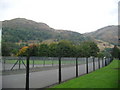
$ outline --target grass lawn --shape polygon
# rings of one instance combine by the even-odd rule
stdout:
[[[120,69],[117,68],[120,68],[120,66],[118,66],[118,62],[120,65],[120,60],[113,60],[109,65],[93,72],[83,76],[76,78],[60,84],[53,87],[51,88],[118,88],[118,70],[120,70]],[[120,83],[119,84],[120,86]]]

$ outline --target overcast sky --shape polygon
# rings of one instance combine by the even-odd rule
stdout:
[[[51,27],[56,29],[60,29],[76,31],[80,33],[91,32],[89,31],[94,31],[105,26],[112,25],[117,25],[118,23],[118,1],[120,0],[0,0],[0,13],[1,11],[0,17],[0,21],[7,20],[15,18],[24,18],[32,20],[39,22],[42,22],[47,24]]]

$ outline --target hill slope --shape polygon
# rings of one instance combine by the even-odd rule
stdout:
[[[52,39],[53,40],[64,40],[62,39],[67,40],[73,41],[75,42],[87,40],[89,38],[84,37],[82,34],[75,32],[64,30],[56,30],[50,27],[46,24],[44,23],[40,23],[30,20],[28,20],[24,18],[15,18],[17,19],[7,20],[3,21],[2,24],[3,28],[2,26],[2,37],[3,41],[8,42],[18,42],[22,41],[23,42],[27,42],[31,41],[40,42],[46,40]]]
[[[96,31],[88,33],[86,33],[83,35],[90,37],[101,40],[114,44],[117,44],[118,42],[118,26],[112,25],[110,26],[109,26],[99,29]]]

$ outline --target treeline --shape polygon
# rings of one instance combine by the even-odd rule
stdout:
[[[30,52],[31,52],[30,55],[33,56],[48,57],[88,57],[92,56],[97,57],[98,55],[101,57],[103,57],[103,55],[99,55],[99,51],[100,51],[99,48],[98,48],[96,43],[89,41],[83,42],[78,45],[76,45],[69,41],[61,40],[63,41],[56,42],[49,44],[39,44],[41,45],[35,44],[31,45],[22,47],[17,54],[17,56],[25,56]],[[30,49],[30,51],[27,50]]]
[[[23,46],[27,45],[25,44],[21,44],[19,45],[15,43],[7,42],[2,41],[1,44],[1,48],[2,56],[15,56]]]
[[[96,43],[92,42],[93,41],[88,41],[82,42],[79,44],[77,44],[77,45],[69,41],[65,40],[62,40],[58,42],[54,42],[50,44],[43,44],[45,43],[37,44],[30,44],[32,45],[22,44],[18,45],[13,43],[10,43],[2,42],[2,56],[26,56],[28,54],[28,50],[29,48],[31,52],[31,56],[48,57],[92,57],[90,56],[97,57],[111,57],[113,56],[115,58],[120,58],[119,56],[120,52],[120,50],[116,45],[113,49],[108,48],[104,49],[106,50],[100,51]]]
[[[116,44],[114,47],[115,48],[113,48],[111,53],[113,57],[119,59],[120,61],[120,46],[119,48]]]

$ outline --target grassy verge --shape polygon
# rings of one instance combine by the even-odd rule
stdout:
[[[70,80],[61,84],[57,85],[51,88],[118,88],[118,70],[120,70],[120,69],[117,68],[120,68],[120,66],[118,66],[118,63],[120,63],[120,59],[119,61],[117,60],[113,60],[111,64],[105,67],[98,70],[96,70],[96,71],[86,75],[82,76],[78,78],[76,78],[72,80]]]

